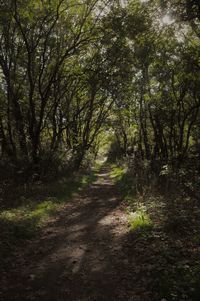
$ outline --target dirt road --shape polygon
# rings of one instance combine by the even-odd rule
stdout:
[[[25,300],[58,301],[98,301],[127,300],[142,301],[151,300],[141,282],[141,276],[137,272],[138,259],[133,250],[128,238],[128,232],[129,232],[126,215],[120,204],[120,197],[113,182],[110,178],[107,168],[103,168],[98,175],[97,181],[88,187],[75,197],[58,212],[57,216],[52,218],[45,227],[41,236],[36,240],[31,241],[25,251],[16,259],[12,275],[10,280],[12,284],[3,297],[3,301],[21,301]]]

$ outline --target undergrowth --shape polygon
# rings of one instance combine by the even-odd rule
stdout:
[[[44,224],[48,219],[48,218],[56,213],[62,205],[69,201],[75,193],[77,193],[96,179],[96,170],[94,170],[84,174],[74,175],[70,178],[68,177],[64,177],[52,183],[36,185],[31,188],[31,197],[26,197],[30,194],[21,195],[20,200],[16,203],[19,205],[12,208],[4,209],[0,211],[0,226],[1,230],[0,237],[0,256],[1,260],[5,260],[9,255],[16,246],[38,235]]]
[[[191,198],[186,195],[179,185],[175,185],[175,190],[169,188],[170,186],[161,187],[156,192],[154,182],[152,186],[151,179],[146,180],[144,176],[141,181],[135,175],[140,172],[130,170],[123,164],[112,164],[110,174],[116,185],[116,189],[120,190],[126,212],[130,230],[129,235],[134,242],[132,253],[137,252],[137,248],[139,248],[141,271],[145,265],[148,271],[150,284],[152,288],[153,296],[153,300],[188,301],[195,301],[200,300],[200,267],[199,244],[199,230],[200,226],[199,221],[200,211],[197,203],[191,206],[192,202]],[[166,185],[164,179],[162,179],[162,186]]]
[[[146,230],[151,228],[153,224],[152,221],[149,216],[145,211],[138,210],[135,212],[129,212],[128,216],[128,220],[130,225],[130,229],[131,231],[140,230]]]

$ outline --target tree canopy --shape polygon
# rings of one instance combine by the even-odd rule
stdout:
[[[36,165],[43,160],[62,158],[78,168],[85,157],[96,149],[99,133],[106,128],[112,127],[121,150],[126,155],[128,149],[139,149],[142,157],[147,159],[164,158],[183,158],[191,153],[199,154],[200,145],[199,126],[199,89],[200,85],[199,68],[199,1],[99,1],[95,0],[81,1],[56,0],[52,1],[15,1],[1,2],[0,35],[0,67],[1,71],[0,102],[0,155],[3,161],[8,160],[14,164],[21,162]]]

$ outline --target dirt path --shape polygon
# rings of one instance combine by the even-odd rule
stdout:
[[[137,256],[131,252],[132,248],[128,239],[128,227],[125,213],[120,207],[120,198],[113,183],[108,174],[108,170],[104,167],[98,175],[98,180],[75,197],[72,202],[65,205],[56,217],[51,220],[45,228],[41,237],[37,240],[32,241],[25,251],[23,256],[20,255],[16,261],[10,281],[14,283],[5,294],[4,301],[42,300],[43,301],[88,301],[103,300],[107,301],[118,300],[129,300],[140,301],[151,300],[145,293],[144,288],[138,282],[141,277],[137,275]]]

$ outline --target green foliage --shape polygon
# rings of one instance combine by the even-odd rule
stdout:
[[[113,162],[138,150],[143,159],[164,159],[183,158],[192,152],[199,153],[199,78],[198,74],[199,64],[199,40],[196,36],[197,21],[193,27],[175,23],[163,26],[162,18],[165,11],[158,1],[129,1],[123,5],[115,1],[110,1],[107,8],[101,1],[26,1],[21,1],[1,3],[0,32],[1,36],[0,65],[1,81],[0,92],[1,98],[0,129],[2,138],[0,142],[0,154],[3,160],[16,163],[21,161],[42,166],[42,162],[47,153],[47,161],[60,157],[77,169],[97,155],[99,140],[102,136],[102,128],[113,134],[109,157]],[[197,4],[191,7],[196,11]],[[175,8],[172,3],[169,8]]]
[[[178,262],[174,265],[169,265],[167,269],[161,272],[159,276],[159,285],[160,295],[166,298],[166,299],[170,299],[176,301],[180,300],[180,298],[187,300],[191,300],[198,301],[200,296],[200,288],[199,290],[200,284],[200,266],[193,267],[184,262]]]
[[[5,232],[6,238],[4,237],[3,239],[17,243],[17,239],[18,240],[28,239],[36,235],[39,230],[43,225],[43,224],[50,216],[55,214],[62,204],[66,203],[72,198],[74,193],[76,193],[88,185],[96,179],[96,176],[94,170],[85,174],[80,175],[76,176],[74,175],[72,179],[67,178],[63,178],[53,183],[39,187],[35,187],[35,192],[33,189],[31,192],[31,199],[22,198],[24,203],[16,209],[4,210],[0,213],[0,223],[2,228]],[[41,197],[41,195],[45,195],[49,195],[45,197]],[[38,201],[37,199],[41,199]]]
[[[131,0],[127,1],[61,0],[9,0],[0,2],[0,155],[2,171],[0,175],[0,199],[2,207],[0,215],[1,238],[0,257],[4,258],[13,246],[37,235],[48,220],[67,202],[84,187],[95,180],[95,172],[79,175],[72,172],[81,168],[88,169],[98,161],[96,168],[107,158],[107,164],[112,164],[110,176],[124,200],[132,237],[139,233],[139,244],[149,238],[147,245],[160,261],[154,269],[156,286],[159,291],[159,300],[199,300],[200,275],[199,260],[192,264],[189,257],[195,256],[193,250],[199,242],[198,225],[200,174],[199,170],[200,144],[200,58],[200,6],[198,0],[150,1]],[[179,248],[191,253],[184,255],[176,247],[177,242],[183,244],[184,239],[190,242],[190,247]],[[163,22],[170,16],[173,22]],[[63,178],[57,177],[62,172]]]
[[[138,210],[135,212],[129,212],[128,219],[130,226],[130,230],[132,231],[139,230],[144,231],[152,228],[153,224],[152,221],[147,213],[143,210]]]
[[[0,212],[0,222],[5,232],[9,236],[6,238],[13,242],[13,241],[17,242],[17,240],[29,239],[36,235],[43,221],[51,215],[55,213],[58,207],[55,201],[46,200],[41,202],[37,205],[33,202],[31,202],[25,206],[20,207],[16,209]]]
[[[116,163],[117,160],[122,159],[123,153],[122,148],[121,150],[120,146],[116,141],[112,141],[112,142],[108,151],[108,155],[107,160],[109,163]]]
[[[111,165],[111,170],[110,175],[112,179],[114,179],[115,182],[117,182],[121,180],[122,180],[123,177],[126,172],[126,169],[123,167],[116,165]]]

